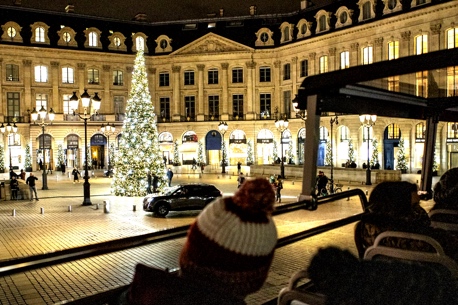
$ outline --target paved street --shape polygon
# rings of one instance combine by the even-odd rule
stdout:
[[[165,218],[155,218],[149,213],[143,211],[141,206],[142,198],[131,198],[110,196],[110,179],[103,176],[100,170],[96,178],[90,180],[92,206],[82,206],[83,194],[82,184],[73,184],[70,178],[58,172],[48,176],[49,190],[41,190],[41,173],[37,172],[39,201],[20,200],[16,201],[0,201],[0,260],[4,260],[64,249],[153,232],[159,230],[190,224],[199,212],[172,212]],[[162,268],[173,268],[178,266],[178,255],[185,239],[156,244],[99,256],[0,278],[0,304],[53,304],[67,300],[79,298],[130,283],[135,265],[140,262]],[[267,281],[261,291],[246,298],[249,304],[260,304],[275,297],[294,272],[307,266],[317,248],[328,245],[336,245],[357,253],[353,243],[352,224],[279,249],[278,249]],[[360,204],[356,198],[319,206],[318,210],[313,212],[304,210],[274,217],[280,238],[337,219],[361,212]],[[198,181],[212,183],[221,189],[226,197],[236,190],[236,178],[230,175],[204,174],[200,179],[198,174],[185,173],[175,175],[173,183]],[[300,192],[300,181],[285,180],[283,192],[283,202],[293,201]],[[103,206],[104,202],[110,202],[110,213],[105,213]],[[344,185],[345,190],[350,186]]]

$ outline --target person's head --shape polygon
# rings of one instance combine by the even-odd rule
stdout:
[[[21,169],[20,171],[22,174],[23,170],[23,169]]]
[[[243,298],[261,288],[268,274],[277,240],[276,228],[271,217],[274,207],[275,195],[271,185],[266,179],[258,178],[244,182],[233,197],[219,198],[208,205],[196,219],[189,230],[186,242],[180,255],[180,271],[182,276],[196,282],[219,289],[223,288],[229,293],[239,298]]]
[[[387,181],[379,184],[373,189],[369,198],[369,209],[373,212],[390,214],[395,215],[404,215],[409,214],[414,206],[419,204],[419,199],[417,185],[406,181]]]
[[[16,178],[16,176],[12,176],[12,179],[15,180]]]
[[[323,176],[324,174],[324,172],[323,171],[319,171],[319,176]]]
[[[458,207],[458,168],[452,168],[447,171],[441,176],[439,181],[435,185],[433,189],[433,198],[436,204],[444,205],[444,207]]]
[[[30,172],[30,176],[34,176],[33,172]]]
[[[279,176],[278,174],[277,179],[281,179],[282,178],[280,174]]]

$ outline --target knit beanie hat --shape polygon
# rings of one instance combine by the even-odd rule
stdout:
[[[436,204],[433,208],[441,208],[458,209],[458,168],[452,168],[445,172],[441,177],[439,181],[435,184],[434,189],[434,195],[433,197]]]
[[[206,207],[191,226],[188,232],[187,240],[181,253],[180,260],[181,276],[200,282],[206,286],[212,286],[218,290],[222,290],[242,299],[261,288],[267,277],[272,260],[277,239],[277,233],[275,225],[271,217],[275,196],[272,187],[266,179],[259,178],[252,180],[247,180],[232,197],[218,198]]]

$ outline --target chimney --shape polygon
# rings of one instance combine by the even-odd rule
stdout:
[[[20,0],[14,0],[13,3],[15,6],[22,6],[22,1]]]
[[[68,13],[74,13],[74,5],[72,4],[68,4],[65,8],[65,12]]]
[[[222,17],[224,16],[224,10],[222,7],[219,11],[219,16]]]
[[[250,16],[252,16],[256,15],[256,11],[257,9],[256,5],[252,5],[249,10],[250,12]]]
[[[134,18],[133,20],[136,21],[142,22],[146,22],[147,20],[147,14],[143,13],[137,13]]]

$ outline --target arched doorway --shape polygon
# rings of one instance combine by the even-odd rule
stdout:
[[[41,163],[39,162],[45,163],[47,168],[49,168],[54,169],[53,165],[52,150],[52,139],[51,135],[47,134],[42,134],[37,138],[39,150],[38,148],[37,153],[36,159],[37,161],[37,168],[42,169],[39,164]]]
[[[172,164],[173,158],[173,135],[169,132],[163,132],[159,134],[158,139],[163,158],[166,165],[168,164]]]
[[[275,161],[273,159],[274,143],[274,137],[273,132],[268,129],[261,129],[257,136],[256,155],[258,165],[259,164],[271,164]]]
[[[399,144],[399,141],[401,137],[401,132],[399,126],[396,124],[390,124],[385,128],[384,135],[384,169],[395,169],[395,148],[397,148]]]
[[[91,168],[96,169],[102,168],[102,167],[105,163],[105,147],[107,144],[107,138],[102,134],[94,134],[91,138],[90,143],[88,159],[88,165],[93,167]]]
[[[247,157],[247,141],[245,132],[239,129],[236,129],[230,134],[229,139],[229,148],[228,150],[230,158],[229,158],[229,164],[238,164],[238,162],[245,164]]]
[[[215,164],[219,164],[220,160],[220,153],[222,141],[222,137],[219,131],[215,130],[211,130],[206,134],[205,139],[205,144],[206,156],[207,164],[210,165]]]

